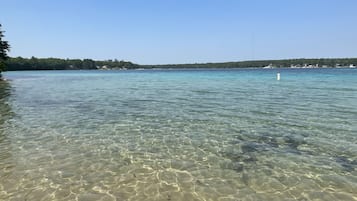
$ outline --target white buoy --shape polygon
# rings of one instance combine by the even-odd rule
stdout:
[[[277,75],[277,80],[280,80],[280,72],[278,72]]]

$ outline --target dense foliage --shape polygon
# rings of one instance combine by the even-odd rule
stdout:
[[[138,65],[125,61],[112,60],[102,61],[96,61],[89,59],[70,59],[48,58],[40,58],[32,57],[29,59],[27,58],[17,57],[15,58],[11,58],[6,61],[8,71],[25,70],[64,70],[87,69],[133,69],[138,67]]]
[[[218,63],[186,64],[179,64],[157,65],[147,65],[142,67],[149,68],[241,68],[262,67],[270,66],[275,67],[302,67],[307,66],[307,67],[311,66],[318,67],[339,67],[337,66],[346,67],[351,65],[357,66],[357,58],[343,58],[325,59],[297,59],[275,60],[262,60],[250,61],[232,62]]]
[[[8,57],[8,55],[7,54],[10,49],[10,46],[8,42],[7,41],[3,41],[2,37],[3,38],[4,37],[3,32],[1,29],[1,23],[0,25],[0,75],[1,77],[1,73],[5,68],[5,61]]]
[[[15,58],[9,58],[6,62],[8,71],[25,70],[64,70],[87,69],[135,69],[142,68],[146,69],[157,68],[238,68],[261,67],[269,66],[276,67],[305,67],[303,66],[310,67],[337,67],[335,66],[347,67],[351,65],[357,66],[357,58],[324,59],[300,59],[278,60],[269,60],[247,61],[237,62],[215,63],[189,64],[178,64],[156,65],[139,65],[131,62],[114,60],[96,61],[89,59],[70,59],[48,58],[38,58],[34,57],[28,58],[17,57]]]

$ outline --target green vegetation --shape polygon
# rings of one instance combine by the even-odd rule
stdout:
[[[96,61],[89,59],[70,59],[48,58],[40,58],[32,57],[29,59],[27,58],[17,57],[15,58],[11,58],[6,61],[8,71],[27,70],[67,70],[90,69],[133,69],[138,68],[138,65],[125,61],[112,60],[102,61]]]
[[[213,63],[205,63],[197,64],[199,63],[191,64],[178,64],[156,65],[152,65],[140,66],[146,68],[256,68],[269,66],[274,67],[347,67],[351,65],[357,66],[357,58],[336,58],[326,59],[320,58],[322,59],[297,59],[275,60],[265,60],[247,61],[235,62]]]
[[[346,58],[324,59],[299,59],[277,60],[264,60],[250,61],[232,62],[218,63],[184,64],[151,65],[139,65],[131,62],[114,60],[96,61],[89,59],[70,59],[48,58],[38,58],[34,57],[28,58],[17,57],[15,58],[10,58],[6,61],[7,71],[28,70],[67,70],[90,69],[137,69],[141,68],[146,69],[161,68],[165,69],[170,68],[178,69],[179,68],[241,68],[264,67],[268,66],[275,67],[349,67],[350,65],[357,66],[357,58]]]
[[[3,33],[4,33],[1,29],[1,23],[0,26],[0,76],[1,78],[1,73],[5,68],[5,60],[9,59],[7,54],[10,49],[10,46],[8,42],[7,41],[3,41],[2,38],[4,37]]]

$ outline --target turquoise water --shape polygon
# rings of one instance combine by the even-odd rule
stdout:
[[[281,81],[276,80],[277,69],[246,69],[242,70],[160,70],[126,71],[67,71],[9,72],[3,73],[7,81],[0,83],[0,200],[222,200],[357,200],[357,69],[281,69]]]

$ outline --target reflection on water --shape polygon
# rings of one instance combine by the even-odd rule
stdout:
[[[275,81],[275,72],[270,70],[196,71],[132,71],[107,73],[95,71],[47,72],[15,72],[5,75],[11,78],[11,88],[7,82],[2,86],[1,106],[0,189],[0,200],[357,200],[357,194],[357,107],[357,71],[350,71],[324,69],[324,71],[282,70],[282,82]]]

